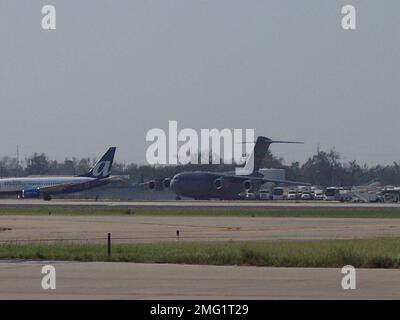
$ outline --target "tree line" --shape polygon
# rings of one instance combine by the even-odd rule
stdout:
[[[356,161],[343,161],[339,153],[334,150],[327,152],[321,151],[311,157],[303,164],[296,162],[286,165],[284,159],[276,157],[269,151],[261,167],[286,169],[286,179],[306,182],[322,186],[352,186],[366,184],[374,181],[378,181],[386,185],[400,185],[400,164],[396,162],[390,165],[382,165],[368,166],[364,164],[360,164]],[[89,158],[73,158],[62,161],[51,160],[43,153],[34,153],[33,155],[20,162],[16,158],[5,156],[0,159],[0,177],[19,177],[37,175],[78,175],[88,172],[97,160]],[[113,165],[112,175],[123,175],[129,182],[139,183],[154,179],[162,179],[183,171],[232,171],[236,168],[236,164],[226,165],[212,165],[192,164],[172,166],[157,166],[117,163]]]

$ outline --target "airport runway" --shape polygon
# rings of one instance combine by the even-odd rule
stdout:
[[[400,272],[396,270],[361,269],[357,271],[357,290],[342,290],[341,285],[342,275],[339,269],[305,268],[279,268],[232,266],[208,266],[164,264],[51,262],[57,269],[57,291],[46,291],[41,288],[41,268],[46,262],[22,261],[0,261],[0,299],[211,299],[400,299]],[[180,241],[262,241],[340,239],[384,237],[398,237],[400,233],[400,219],[336,218],[275,218],[145,216],[26,216],[16,215],[0,216],[0,242],[9,241],[21,243],[41,239],[45,242],[56,240],[105,243],[108,231],[112,234],[113,243],[131,243],[176,241],[176,230],[180,230]],[[397,204],[351,204],[306,202],[302,203],[241,201],[183,201],[133,202],[58,201],[45,202],[41,200],[9,200],[1,199],[0,207],[58,206],[62,207],[113,206],[130,207],[261,207],[350,207],[397,207]]]
[[[0,242],[31,241],[40,240],[44,241],[61,240],[104,243],[108,232],[112,234],[113,243],[131,243],[176,241],[176,230],[180,230],[180,241],[226,241],[230,240],[243,241],[270,241],[295,240],[340,239],[386,237],[398,237],[400,233],[400,219],[354,218],[323,218],[237,217],[203,217],[151,216],[33,216],[11,215],[13,216],[0,216]]]
[[[400,272],[396,270],[374,269],[358,269],[356,275],[356,290],[343,290],[341,286],[342,276],[340,269],[306,268],[285,268],[187,265],[124,263],[36,262],[0,261],[0,299],[168,299],[172,300],[195,299],[331,299],[400,299]],[[56,290],[43,290],[41,286],[42,275],[41,270],[45,264],[55,265],[56,273]]]
[[[329,208],[333,207],[342,208],[400,208],[400,203],[348,203],[321,201],[263,201],[259,200],[249,201],[221,201],[215,200],[205,201],[183,200],[177,201],[173,200],[169,201],[105,201],[83,200],[56,200],[46,201],[39,199],[0,199],[0,207],[52,207],[56,206],[63,207],[107,207],[154,208],[172,208],[177,207],[182,208],[186,207],[195,208],[212,207],[231,208],[267,208],[286,207],[291,208],[324,207]]]

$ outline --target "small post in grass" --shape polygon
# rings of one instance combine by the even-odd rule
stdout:
[[[109,258],[111,255],[111,233],[108,233],[107,236],[107,251]]]
[[[176,230],[176,234],[177,240],[179,240],[180,232],[179,230]]]

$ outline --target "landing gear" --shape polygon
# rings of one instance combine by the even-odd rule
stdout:
[[[44,201],[50,201],[52,199],[51,196],[52,195],[44,195],[43,198]]]
[[[176,196],[175,199],[176,200],[181,200],[181,197],[180,196]]]

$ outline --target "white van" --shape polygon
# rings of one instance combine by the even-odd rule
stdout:
[[[291,190],[288,192],[287,199],[290,200],[296,200],[297,196],[297,191]]]
[[[259,193],[259,199],[262,200],[271,200],[271,195],[269,190],[260,190]]]
[[[285,198],[285,189],[282,187],[275,187],[273,190],[273,200],[284,200]]]
[[[323,200],[324,198],[324,191],[320,189],[316,189],[318,190],[314,190],[314,200]]]
[[[324,200],[331,201],[335,201],[340,200],[340,190],[343,190],[343,188],[337,187],[328,187],[325,192],[324,199]]]

